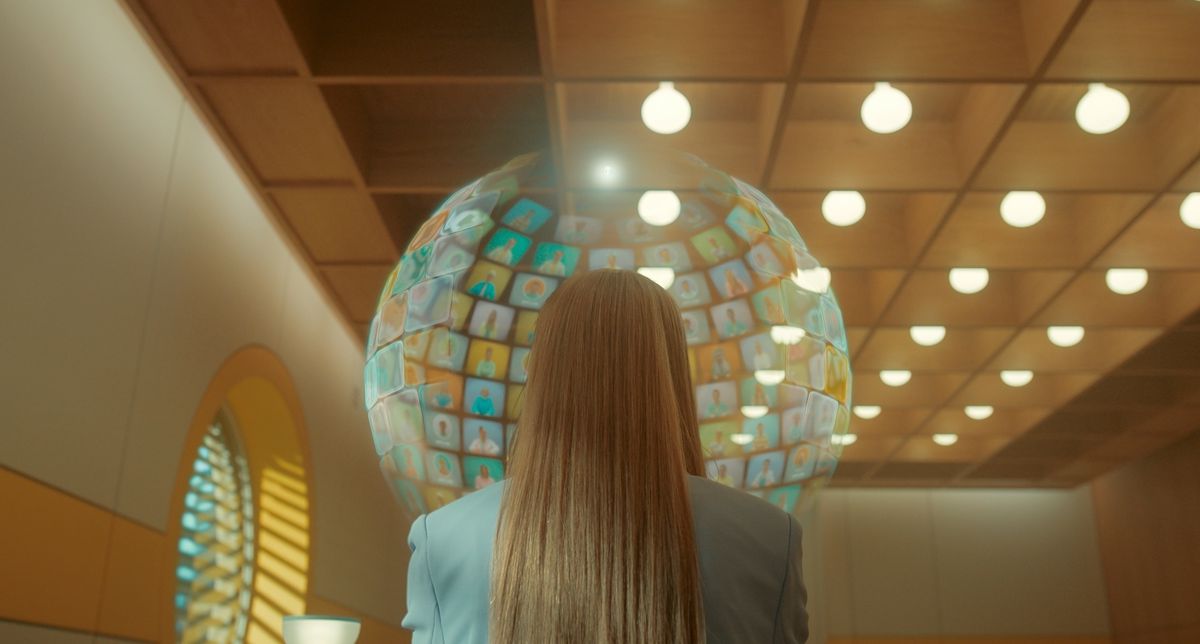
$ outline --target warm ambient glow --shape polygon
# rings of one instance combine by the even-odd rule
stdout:
[[[1105,278],[1108,288],[1115,293],[1125,295],[1136,293],[1144,288],[1148,281],[1148,273],[1145,269],[1135,268],[1112,268],[1107,271]]]
[[[1046,206],[1044,199],[1037,191],[1009,191],[1001,201],[1000,208],[1002,219],[1011,226],[1021,228],[1029,227],[1039,222],[1045,214]]]
[[[880,372],[881,381],[888,386],[897,387],[902,386],[910,381],[911,377],[911,371],[905,370],[885,370]]]
[[[741,407],[741,412],[746,418],[755,419],[760,418],[768,413],[768,407],[763,405],[746,405]]]
[[[862,219],[866,210],[866,203],[861,193],[854,191],[830,191],[823,200],[821,208],[824,218],[831,224],[843,227],[853,225]]]
[[[950,446],[955,444],[958,440],[958,435],[953,433],[940,433],[932,435],[932,440],[937,444],[941,446]]]
[[[620,178],[620,167],[612,161],[602,161],[595,167],[595,181],[602,185],[610,186],[615,184]]]
[[[785,376],[784,370],[755,370],[754,375],[757,382],[765,386],[770,386],[777,385],[782,382]]]
[[[672,268],[664,267],[642,267],[638,269],[638,273],[650,279],[660,286],[665,289],[669,288],[673,283],[675,278],[675,272]]]
[[[772,341],[778,344],[789,345],[793,345],[799,342],[805,335],[805,330],[799,327],[785,326],[773,326],[770,332]]]
[[[964,408],[964,413],[970,418],[974,420],[983,420],[992,416],[994,411],[993,407],[988,405],[969,405]]]
[[[853,406],[853,414],[861,419],[868,420],[874,419],[880,415],[882,410],[880,406],[870,405]]]
[[[1005,370],[1000,372],[1000,379],[1007,385],[1013,387],[1022,387],[1028,384],[1032,381],[1034,375],[1032,371],[1028,370]]]
[[[1085,332],[1083,327],[1079,326],[1052,326],[1047,328],[1047,336],[1050,341],[1057,346],[1062,347],[1071,347],[1076,345],[1083,339]]]
[[[642,220],[649,224],[657,226],[665,226],[671,224],[679,217],[681,210],[681,201],[675,192],[668,190],[650,190],[643,193],[639,199],[637,206],[638,213]]]
[[[873,132],[884,134],[894,133],[907,125],[912,115],[912,103],[906,94],[885,82],[875,83],[875,88],[865,99],[861,108],[861,117],[865,126]]]
[[[1200,229],[1200,192],[1194,192],[1187,195],[1181,203],[1179,212],[1182,222],[1187,226],[1194,229]]]
[[[949,281],[951,286],[956,291],[963,294],[972,294],[977,293],[984,289],[989,283],[989,273],[987,268],[952,268],[949,272]]]
[[[1086,94],[1078,102],[1075,113],[1076,120],[1081,129],[1092,134],[1107,134],[1120,128],[1128,119],[1130,111],[1130,103],[1124,94],[1102,83],[1091,83]]]
[[[831,443],[834,445],[849,446],[857,441],[857,435],[852,433],[848,433],[847,434],[835,435],[831,436]]]
[[[946,330],[944,326],[914,326],[910,328],[910,336],[914,342],[922,346],[933,346],[938,344],[945,338]]]
[[[649,94],[642,104],[641,111],[642,120],[648,129],[659,134],[672,134],[680,131],[689,123],[691,115],[690,103],[684,95],[674,88],[674,84],[670,82],[662,82],[656,90]]]

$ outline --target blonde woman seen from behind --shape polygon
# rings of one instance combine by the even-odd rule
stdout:
[[[801,573],[801,532],[797,520],[765,501],[706,479],[681,316],[670,296],[653,282],[631,271],[599,270],[569,279],[551,295],[537,321],[521,418],[508,460],[505,479],[417,519],[409,535],[408,612],[402,624],[413,632],[413,643],[523,644],[531,642],[610,643],[801,643],[807,640],[806,594]]]

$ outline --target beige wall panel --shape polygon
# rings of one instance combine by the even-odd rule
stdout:
[[[407,523],[403,523],[379,470],[362,401],[361,384],[363,349],[358,339],[350,335],[323,301],[309,275],[297,266],[289,277],[279,352],[293,377],[304,408],[313,459],[314,491],[314,558],[312,562],[312,592],[323,597],[335,598],[387,623],[398,625],[404,614],[404,583],[407,567]]]
[[[943,633],[949,634],[1042,635],[1103,635],[1109,633],[1107,607],[1089,488],[1085,486],[1069,491],[1029,490],[1014,491],[948,490],[931,493]]]
[[[275,347],[281,330],[287,263],[295,261],[227,159],[190,107],[184,114],[164,222],[127,447],[127,467],[121,482],[118,512],[165,530],[171,493],[186,432],[201,396],[222,362],[238,348],[254,342]]]
[[[0,462],[106,507],[114,503],[122,438],[127,424],[161,211],[182,97],[116,3],[17,0],[0,3],[0,84],[5,88],[0,131],[0,286],[5,314],[0,319]]]

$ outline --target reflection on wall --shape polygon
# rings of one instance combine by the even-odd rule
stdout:
[[[213,421],[197,450],[184,500],[184,511],[181,518],[182,530],[178,546],[179,560],[176,568],[175,633],[179,642],[242,642],[247,629],[254,567],[254,511],[248,464],[239,446],[229,415],[222,409]]]

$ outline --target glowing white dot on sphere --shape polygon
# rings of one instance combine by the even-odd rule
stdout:
[[[1108,288],[1115,293],[1125,295],[1136,293],[1144,288],[1148,281],[1148,273],[1145,269],[1137,268],[1111,268],[1106,273],[1105,278]]]
[[[1046,213],[1046,205],[1042,196],[1037,191],[1009,191],[1001,201],[1000,210],[1003,221],[1014,227],[1023,228],[1031,226],[1039,222]]]
[[[641,106],[641,117],[647,128],[654,132],[661,134],[673,134],[683,129],[689,123],[691,115],[690,103],[684,95],[675,88],[673,83],[663,81],[659,87],[648,95]]]
[[[1081,326],[1051,326],[1047,328],[1047,336],[1050,342],[1060,347],[1069,347],[1077,345],[1083,338],[1085,334],[1085,329]]]
[[[946,330],[944,326],[914,326],[910,328],[910,336],[914,342],[922,346],[933,346],[938,344],[945,338]]]
[[[974,420],[983,420],[988,418],[993,415],[994,410],[992,406],[984,405],[969,405],[964,408],[964,413],[970,418]]]
[[[912,116],[912,103],[906,94],[885,82],[875,83],[875,89],[868,95],[862,104],[861,111],[861,117],[865,126],[873,132],[884,134],[889,134],[898,131],[908,124]]]
[[[988,285],[990,276],[987,268],[952,268],[949,272],[949,283],[955,291],[965,294],[972,294],[980,292]]]
[[[1102,83],[1091,83],[1085,95],[1081,98],[1076,107],[1075,116],[1077,123],[1084,131],[1094,134],[1107,134],[1121,127],[1130,115],[1130,104],[1125,94]]]
[[[642,220],[649,224],[657,226],[665,226],[671,224],[679,217],[681,210],[681,202],[677,194],[670,190],[650,190],[643,193],[638,201],[637,208],[638,213]]]
[[[1182,222],[1187,226],[1194,229],[1200,229],[1200,192],[1194,192],[1187,195],[1181,203],[1179,212]]]
[[[882,410],[880,406],[870,405],[853,406],[853,413],[858,417],[865,420],[870,420],[879,416]]]
[[[1022,387],[1028,384],[1032,381],[1034,375],[1033,371],[1027,370],[1004,370],[1000,372],[1000,379],[1007,385],[1013,387]]]
[[[902,386],[910,381],[911,377],[911,371],[905,370],[882,370],[880,374],[881,381],[888,386],[897,387]]]
[[[824,218],[831,224],[844,227],[852,225],[861,220],[866,211],[866,203],[861,193],[854,191],[830,191],[823,200],[821,208]]]

